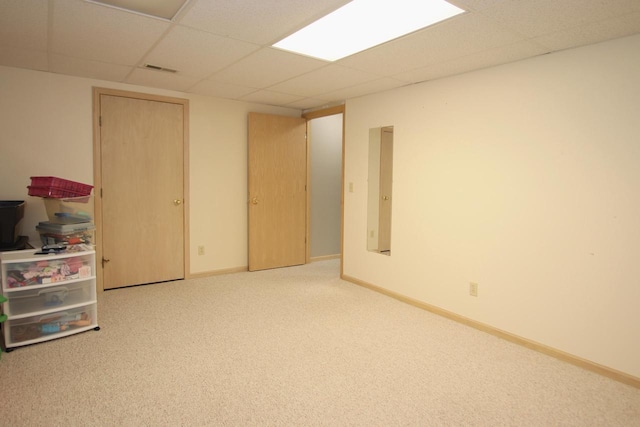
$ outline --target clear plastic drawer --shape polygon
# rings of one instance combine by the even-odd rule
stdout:
[[[69,335],[82,330],[87,330],[97,326],[97,313],[95,304],[88,305],[41,315],[32,316],[16,319],[9,318],[4,324],[5,338],[8,347],[14,344],[26,344]]]
[[[96,298],[95,285],[92,280],[88,280],[57,286],[41,288],[26,288],[19,292],[12,292],[4,306],[5,315],[12,316],[48,311],[59,310],[66,307],[71,307],[95,302]]]
[[[4,289],[10,291],[21,288],[32,286],[55,286],[62,283],[72,281],[76,281],[93,277],[95,274],[93,262],[93,255],[85,253],[76,254],[72,253],[66,254],[55,259],[45,255],[42,259],[30,260],[26,262],[5,263],[3,266],[5,280]]]

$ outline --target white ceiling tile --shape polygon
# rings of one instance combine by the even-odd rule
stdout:
[[[49,71],[48,56],[45,51],[39,51],[0,46],[0,65],[21,68],[44,71]]]
[[[434,79],[449,75],[455,75],[470,71],[489,67],[543,54],[549,52],[546,48],[530,41],[524,41],[510,45],[492,49],[444,62],[435,64],[422,68],[399,74],[395,77],[410,81],[415,83]]]
[[[379,78],[379,76],[361,71],[351,69],[337,65],[330,65],[322,68],[273,86],[270,89],[281,92],[297,95],[304,97],[321,97],[321,94],[367,82]]]
[[[499,5],[499,4],[511,0],[447,0],[448,2],[468,11],[476,11],[485,9]]]
[[[513,0],[508,2],[504,2],[493,8],[487,9],[481,13],[490,13],[493,19],[505,26],[511,28],[528,37],[534,37],[566,30],[572,28],[630,13],[637,7],[638,0],[534,0]]]
[[[304,98],[294,102],[285,105],[288,107],[304,110],[318,107],[319,108],[329,107],[331,105],[326,103],[326,101],[324,100],[313,98]]]
[[[446,0],[450,3],[462,9],[469,11],[476,11],[486,9],[500,5],[500,4],[512,0]]]
[[[255,88],[244,87],[231,84],[218,82],[210,80],[203,80],[198,83],[189,89],[189,92],[203,95],[235,99],[256,91]]]
[[[123,81],[128,74],[132,71],[132,67],[114,64],[68,57],[62,55],[52,54],[50,57],[50,71],[57,73],[83,77],[99,79],[110,81]]]
[[[380,92],[404,86],[410,83],[409,82],[390,78],[383,78],[375,80],[366,83],[335,91],[326,93],[322,95],[322,98],[330,101],[350,98],[362,96],[367,94]]]
[[[181,24],[222,35],[263,45],[270,45],[294,31],[347,3],[350,0],[326,0],[322,1],[314,0],[235,0],[231,1],[213,0],[191,0],[195,2],[179,20]]]
[[[237,61],[250,53],[259,49],[258,45],[223,37],[206,32],[181,26],[175,26],[149,54],[144,58],[144,62],[163,67],[178,70],[180,74],[201,79]],[[189,49],[184,48],[189,45]]]
[[[283,105],[292,103],[301,99],[301,97],[267,90],[260,90],[262,91],[257,91],[242,97],[240,99],[244,101],[264,104],[275,105]]]
[[[47,47],[47,35],[48,3],[41,0],[3,0],[0,4],[0,46],[46,51]]]
[[[53,24],[52,51],[63,55],[123,65],[136,65],[157,40],[169,27],[169,23],[160,20],[78,0],[53,0]]]
[[[159,88],[181,91],[186,91],[196,83],[197,79],[168,72],[143,69],[137,68],[129,75],[125,81],[128,83]]]
[[[311,58],[286,52],[272,48],[263,48],[238,62],[212,76],[211,79],[218,81],[258,88],[267,87],[304,73],[326,66],[326,62]]]
[[[630,35],[640,33],[640,12],[635,12],[629,14],[591,24],[587,26],[574,27],[570,29],[539,37],[534,39],[537,42],[546,46],[554,50],[560,50],[589,44]]]
[[[469,13],[457,16],[439,24],[432,26],[408,36],[344,59],[337,63],[353,68],[363,70],[374,70],[384,76],[391,76],[403,72],[474,53],[503,45],[512,44],[523,39],[520,35],[496,25],[489,19],[477,13]]]
[[[156,17],[167,20],[173,19],[178,12],[183,8],[186,0],[87,0],[107,5],[113,7],[127,10],[133,13],[138,13]]]

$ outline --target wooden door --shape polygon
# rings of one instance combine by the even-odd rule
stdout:
[[[103,287],[107,289],[179,279],[184,278],[184,206],[183,202],[184,176],[184,105],[175,103],[100,94],[100,119],[101,221],[102,229],[101,238],[103,265]]]
[[[306,188],[307,172],[306,119],[254,113],[249,114],[248,146],[249,244],[249,271],[304,264],[306,259]]]
[[[386,127],[381,129],[380,150],[380,174],[379,225],[379,233],[378,250],[381,252],[389,252],[391,248],[391,225],[392,203],[393,149],[393,127]]]

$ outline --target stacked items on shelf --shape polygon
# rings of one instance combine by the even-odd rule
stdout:
[[[63,244],[64,245],[85,244],[94,245],[93,202],[91,194],[93,186],[55,177],[31,177],[32,185],[28,187],[30,196],[43,197],[49,220],[40,222],[36,227],[40,235],[43,245]]]

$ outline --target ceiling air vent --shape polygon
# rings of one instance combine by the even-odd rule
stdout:
[[[144,66],[142,67],[149,69],[157,71],[162,71],[172,73],[177,73],[177,70],[163,67],[151,64],[144,64]]]

